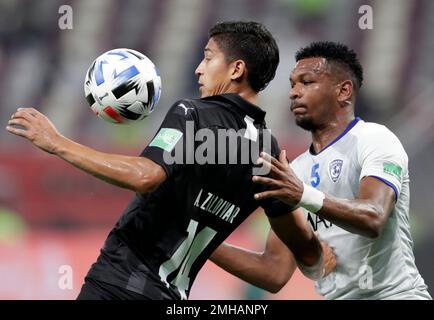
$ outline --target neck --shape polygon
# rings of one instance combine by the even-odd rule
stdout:
[[[258,94],[252,90],[247,90],[238,93],[243,99],[255,105],[257,105],[258,101]]]
[[[228,89],[223,91],[225,91],[225,93],[235,93],[242,97],[245,100],[255,105],[257,105],[258,101],[258,93],[256,92],[248,86],[242,85],[234,85],[232,82]]]
[[[312,131],[312,143],[315,153],[319,153],[322,150],[333,141],[342,133],[355,118],[353,113],[343,116],[339,116],[332,120],[327,122],[324,126],[318,128]]]

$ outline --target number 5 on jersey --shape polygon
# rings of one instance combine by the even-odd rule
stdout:
[[[318,172],[319,170],[319,165],[317,162],[312,168],[311,174],[311,178],[310,182],[312,187],[317,187],[319,185],[320,181],[320,177]]]

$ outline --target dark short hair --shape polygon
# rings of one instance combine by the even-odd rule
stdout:
[[[314,42],[307,46],[297,51],[295,55],[296,62],[303,59],[317,57],[325,58],[331,65],[335,64],[344,69],[352,78],[356,91],[358,91],[362,85],[363,79],[363,69],[357,57],[356,53],[345,45],[337,42],[322,41],[320,42]]]
[[[209,38],[213,38],[214,40],[225,55],[226,61],[231,62],[240,59],[244,61],[247,67],[248,73],[248,82],[254,91],[258,92],[264,89],[274,77],[279,61],[279,50],[274,38],[264,25],[257,22],[231,21],[217,23],[209,30]]]

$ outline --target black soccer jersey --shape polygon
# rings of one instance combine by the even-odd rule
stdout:
[[[264,111],[235,94],[225,94],[194,100],[180,100],[171,107],[155,137],[141,154],[160,165],[166,171],[167,179],[154,192],[145,195],[136,194],[109,236],[96,263],[91,268],[88,277],[120,286],[154,299],[186,299],[196,275],[213,251],[259,206],[263,207],[266,214],[270,216],[282,215],[291,211],[290,207],[275,199],[269,199],[259,202],[254,199],[254,194],[263,190],[263,186],[253,183],[252,176],[259,168],[254,164],[258,157],[258,151],[267,151],[277,157],[280,151],[275,139],[271,137],[266,128]]]

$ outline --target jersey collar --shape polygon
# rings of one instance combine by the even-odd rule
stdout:
[[[357,118],[353,119],[344,131],[330,143],[320,151],[317,154],[314,150],[313,145],[312,143],[309,148],[309,153],[312,155],[317,155],[321,153],[328,148],[337,142],[349,132],[361,119],[359,117],[355,117]]]
[[[223,100],[228,101],[232,104],[240,109],[246,114],[258,122],[263,122],[266,114],[266,112],[259,107],[251,103],[244,99],[236,93],[228,93],[224,94],[202,98],[204,100]]]

